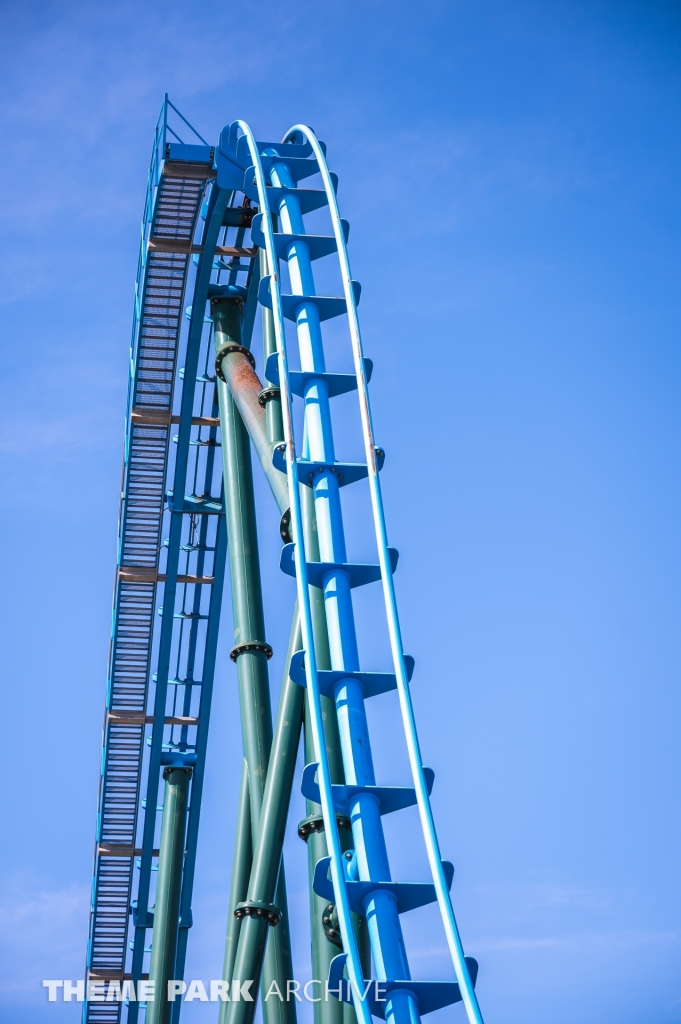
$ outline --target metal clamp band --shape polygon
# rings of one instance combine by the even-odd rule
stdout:
[[[266,407],[267,402],[275,398],[279,398],[281,394],[281,390],[279,387],[271,386],[262,390],[258,396],[258,402],[262,409]]]
[[[246,901],[237,904],[234,912],[234,916],[237,920],[241,920],[246,916],[263,919],[264,918],[270,926],[276,927],[283,917],[282,913],[274,904],[270,904],[258,901]]]
[[[226,383],[221,367],[222,360],[227,354],[234,353],[240,353],[246,356],[254,370],[256,366],[255,359],[251,351],[245,347],[236,343],[228,343],[220,348],[216,354],[215,365],[216,373],[222,381]]]
[[[325,827],[323,817],[320,813],[303,819],[298,826],[298,835],[302,840],[306,842],[311,834],[323,832]],[[351,830],[351,822],[348,816],[337,814],[336,817],[337,827]]]
[[[246,641],[234,646],[230,652],[230,657],[232,661],[236,662],[237,658],[242,654],[251,651],[259,651],[264,653],[269,661],[273,655],[273,650],[270,645],[265,642],[257,641]]]

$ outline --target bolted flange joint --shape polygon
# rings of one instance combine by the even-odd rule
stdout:
[[[265,408],[268,401],[279,398],[281,394],[281,389],[278,387],[273,386],[263,389],[258,396],[258,402],[261,407]]]
[[[316,833],[323,832],[325,827],[323,817],[320,813],[303,819],[298,826],[298,832],[299,838],[306,842],[311,834]],[[338,813],[336,816],[337,827],[351,830],[351,822],[349,817]]]
[[[165,767],[163,771],[163,779],[165,780],[169,777],[172,772],[177,771],[182,771],[186,774],[190,776],[192,775],[192,767],[183,767],[179,765],[170,765]]]
[[[327,939],[332,943],[343,950],[343,946],[338,919],[336,911],[336,905],[330,902],[324,909],[322,913],[322,926]]]
[[[240,353],[246,356],[254,370],[256,365],[254,356],[251,351],[244,346],[236,343],[229,343],[222,346],[216,354],[215,363],[216,374],[223,382],[227,383],[221,368],[223,358],[230,353]]]
[[[270,926],[275,927],[279,924],[282,918],[282,913],[275,905],[259,901],[246,901],[237,904],[234,911],[234,916],[237,920],[241,920],[246,916],[253,917],[259,919],[265,919]]]
[[[251,651],[259,651],[264,653],[269,661],[273,655],[273,650],[270,645],[265,642],[255,641],[245,641],[234,646],[230,652],[230,657],[232,661],[236,662],[238,657],[242,654]]]

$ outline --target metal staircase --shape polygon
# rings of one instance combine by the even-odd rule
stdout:
[[[135,860],[145,856],[150,865],[156,850],[139,844],[140,797],[146,769],[145,742],[154,724],[149,705],[155,654],[154,639],[158,592],[166,585],[166,576],[159,572],[163,550],[163,528],[167,515],[167,480],[174,418],[173,413],[185,297],[191,266],[191,248],[207,183],[213,178],[209,147],[205,147],[203,163],[171,160],[163,128],[167,110],[166,104],[157,128],[142,228],[142,239],[136,286],[120,514],[118,549],[103,744],[87,970],[89,981],[123,981],[133,977],[128,967],[128,935],[135,881]],[[84,1020],[109,1024],[120,1020],[121,1002],[85,1003]]]

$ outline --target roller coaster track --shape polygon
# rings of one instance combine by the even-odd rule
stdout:
[[[302,790],[313,813],[301,826],[300,836],[321,835],[323,846],[310,844],[312,892],[334,906],[342,952],[330,961],[329,984],[365,1024],[375,1015],[410,1024],[429,1012],[462,999],[469,1023],[483,1024],[474,988],[478,964],[464,955],[449,893],[454,869],[441,857],[430,804],[433,775],[422,763],[409,687],[414,660],[404,656],[393,579],[398,554],[388,546],[379,477],[385,455],[374,440],[368,392],[371,364],[364,355],[357,311],[360,289],[351,274],[346,235],[323,143],[306,126],[296,125],[280,143],[259,143],[243,121],[229,125],[213,149],[166,99],[156,129],[147,193],[136,288],[114,602],[87,964],[88,991],[83,1022],[118,1024],[124,1004],[129,1024],[143,1011],[150,1023],[178,1021],[182,1002],[139,1002],[133,988],[148,976],[163,990],[167,979],[183,977],[192,898],[202,788],[229,530],[234,614],[250,624],[231,653],[239,672],[246,762],[235,863],[232,901],[225,978],[284,978],[279,931],[268,933],[287,913],[281,847],[292,775],[298,736],[285,728],[292,717],[300,728],[303,698],[307,705],[306,747],[315,754],[303,773]],[[298,606],[274,740],[271,736],[266,660],[271,652],[258,619],[259,579],[255,525],[249,526],[250,453],[245,424],[283,516],[281,569],[296,580]],[[375,782],[364,701],[391,689],[398,695],[414,786],[385,788]],[[437,901],[456,979],[434,983],[412,979],[400,924],[400,914]],[[417,883],[392,882],[380,817],[410,805],[417,805],[433,881]],[[368,673],[360,667],[350,590],[380,581],[393,661],[390,672]],[[346,556],[340,487],[367,480],[378,563],[354,564]],[[333,397],[356,389],[366,462],[355,464],[337,460],[330,413]],[[337,316],[346,317],[354,374],[328,372],[325,361],[322,323]],[[336,255],[344,296],[317,295],[313,261]],[[383,999],[357,997],[366,987],[367,958],[355,922],[365,919]],[[254,774],[247,720],[253,700],[266,712],[259,742],[265,757]],[[254,371],[250,342],[257,306],[263,308],[264,388]],[[221,1005],[221,1023],[252,1024],[253,1009],[246,1003]],[[327,209],[333,233],[307,234],[305,215]],[[286,320],[295,325],[301,370],[290,370]],[[305,428],[302,448],[295,442],[293,397],[302,399]],[[133,986],[131,1001],[102,1000],[97,982],[124,995],[126,981]],[[282,292],[280,263],[288,264],[289,293]],[[301,180],[319,175],[322,189],[302,188]],[[331,1023],[333,1011],[318,1010],[318,1022]],[[264,788],[254,789],[254,775],[267,774]],[[251,580],[240,612],[242,578]],[[334,741],[337,745],[337,768],[329,760]],[[181,141],[179,131],[192,133],[191,144]],[[338,723],[335,741],[328,714]],[[295,1020],[295,1008],[280,1018]],[[241,543],[248,528],[254,540]]]

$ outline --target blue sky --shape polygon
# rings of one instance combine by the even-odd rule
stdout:
[[[433,800],[444,853],[457,865],[453,894],[467,952],[480,959],[479,995],[487,1024],[670,1024],[681,1020],[681,923],[678,826],[680,605],[679,338],[681,11],[676,3],[485,0],[262,3],[6,3],[0,12],[0,127],[2,131],[0,457],[5,488],[0,609],[4,656],[6,808],[0,872],[1,1023],[77,1021],[78,1006],[48,1007],[39,982],[46,977],[79,977],[84,957],[108,636],[132,293],[151,134],[164,91],[211,140],[231,119],[246,118],[260,138],[277,139],[295,122],[310,123],[326,142],[350,229],[353,273],[363,284],[361,315],[367,352],[377,364],[371,389],[378,437],[388,454],[383,479],[391,542],[401,551],[397,582],[406,647],[418,660],[413,689],[425,758],[437,773]],[[210,747],[189,967],[190,977],[220,976],[240,751],[227,608]],[[279,653],[285,644],[292,591],[280,577],[274,511],[260,486],[262,561],[268,596],[268,637]],[[286,851],[298,973],[307,978],[304,849],[294,835],[298,796]],[[437,978],[447,963],[436,919],[424,911],[404,919],[415,973]],[[407,782],[405,764],[387,737],[398,721],[389,702],[371,710],[379,775],[385,783]],[[407,812],[388,826],[395,877],[426,877]],[[185,1020],[214,1020],[213,1007],[197,1007]],[[459,1007],[436,1016],[462,1023]]]

